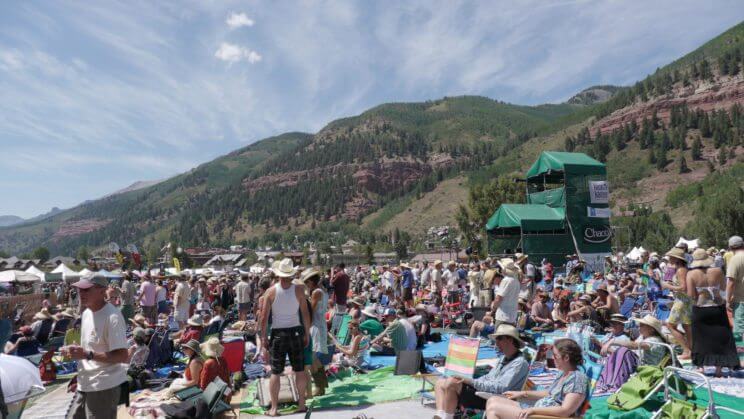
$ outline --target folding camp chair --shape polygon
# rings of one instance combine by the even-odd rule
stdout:
[[[627,318],[633,317],[632,316],[632,312],[634,307],[635,307],[637,300],[634,298],[630,296],[626,296],[621,307],[620,308],[620,313]]]
[[[679,364],[677,360],[675,351],[671,345],[664,343],[651,341],[644,343],[654,346],[660,346],[666,348],[669,353],[663,357],[658,365],[643,366],[643,372],[637,372],[630,376],[624,385],[608,398],[607,403],[613,409],[628,411],[639,407],[660,391],[663,386],[663,369],[670,365],[675,367]],[[658,381],[653,382],[658,376]]]
[[[223,398],[229,389],[228,383],[226,383],[218,377],[208,384],[204,391],[191,391],[191,397],[186,399],[181,403],[196,403],[198,399],[203,400],[207,407],[210,417],[215,417],[221,413],[228,411],[233,410],[231,406],[224,401]]]
[[[715,406],[713,391],[709,380],[705,375],[695,371],[687,370],[675,367],[665,367],[663,376],[664,398],[666,401],[659,410],[654,413],[652,419],[680,418],[691,419],[697,419],[718,418],[717,410],[727,411],[744,418],[744,412],[722,406]],[[708,392],[708,406],[703,406],[702,404],[691,401],[685,395],[681,395],[675,388],[674,382],[681,380],[683,376],[701,378]],[[673,396],[684,396],[681,399]],[[670,380],[674,376],[675,380]]]
[[[51,337],[43,348],[46,351],[57,351],[64,343],[64,336],[53,336],[55,337]]]
[[[226,359],[228,371],[232,374],[243,370],[243,364],[245,357],[245,343],[242,338],[224,342],[222,343],[224,350],[222,356]]]
[[[670,314],[671,306],[673,304],[673,300],[659,299],[657,303],[654,315],[656,318],[663,322],[666,321]]]

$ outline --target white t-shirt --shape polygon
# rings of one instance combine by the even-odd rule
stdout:
[[[394,277],[391,271],[385,271],[382,275],[382,282],[385,288],[385,289],[390,288],[392,288],[394,284]]]
[[[164,301],[167,299],[167,295],[166,290],[164,287],[158,287],[156,297],[156,302],[160,303],[158,302]]]
[[[240,281],[235,287],[236,297],[236,301],[238,304],[242,304],[250,302],[250,284],[245,281]]]
[[[500,321],[514,324],[517,320],[518,302],[520,288],[518,280],[509,276],[505,276],[502,280],[495,292],[497,296],[501,296],[502,300],[495,314],[494,319]]]
[[[107,302],[103,308],[94,313],[90,309],[86,309],[81,316],[81,345],[86,352],[91,351],[98,353],[104,353],[119,349],[127,349],[128,345],[126,337],[126,324],[120,310]],[[82,360],[78,362],[78,390],[84,392],[108,390],[120,385],[127,380],[127,364],[119,363],[113,364],[94,361]]]
[[[448,291],[452,291],[458,288],[458,284],[460,279],[457,271],[451,271],[447,268],[444,272],[442,277]]]
[[[178,296],[178,306],[175,307],[175,310],[179,312],[184,312],[188,313],[190,306],[190,299],[191,293],[190,288],[185,281],[180,281],[177,286],[175,290],[175,295]]]
[[[405,330],[407,338],[407,350],[415,350],[417,345],[417,337],[416,332],[414,327],[410,321],[406,319],[400,319],[399,321],[403,326]]]
[[[436,292],[441,291],[442,287],[442,273],[437,269],[435,268],[431,270],[430,275],[431,280],[430,281],[430,289],[432,293]]]

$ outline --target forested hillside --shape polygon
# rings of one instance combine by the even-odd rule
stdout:
[[[433,225],[459,226],[452,239],[463,233],[464,243],[479,245],[485,216],[504,199],[519,197],[519,186],[512,179],[524,172],[541,150],[583,151],[607,163],[618,230],[616,246],[631,242],[657,245],[680,233],[697,234],[716,242],[723,227],[709,228],[700,225],[700,215],[707,211],[721,214],[721,221],[738,227],[741,217],[731,207],[730,197],[741,193],[740,170],[744,124],[744,23],[737,26],[630,87],[595,86],[582,91],[565,104],[527,107],[475,96],[451,97],[418,103],[383,104],[361,114],[333,121],[315,134],[289,133],[260,141],[153,186],[92,201],[39,221],[0,229],[0,250],[10,253],[27,252],[42,244],[56,254],[97,247],[112,241],[135,244],[151,251],[169,240],[185,246],[225,246],[233,243],[301,246],[305,241],[339,244],[350,237],[372,247],[390,249],[390,241],[419,247],[425,239],[425,224],[405,222],[412,209],[423,212],[440,201],[431,197],[456,188],[469,188],[469,198],[426,220]],[[686,184],[700,185],[690,189],[678,189]]]

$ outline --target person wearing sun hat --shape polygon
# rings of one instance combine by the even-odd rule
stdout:
[[[692,339],[691,322],[692,324],[692,301],[690,297],[687,293],[687,285],[688,263],[684,250],[675,246],[665,254],[669,261],[667,267],[671,274],[671,279],[668,281],[661,281],[660,286],[662,290],[666,289],[672,292],[675,300],[670,310],[670,314],[666,321],[666,326],[676,341],[684,349],[679,359],[690,359],[691,355]],[[681,324],[684,334],[677,329]]]
[[[625,342],[631,340],[629,336],[625,333],[625,326],[628,320],[626,317],[621,314],[617,313],[611,315],[608,322],[610,331],[601,341],[592,336],[592,341],[597,345],[601,347],[600,353],[602,356],[606,356],[614,352],[614,347],[612,346],[612,342],[617,341],[621,341]]]
[[[519,279],[520,272],[518,267],[512,259],[508,258],[502,258],[498,263],[501,269],[501,278],[497,274],[494,281],[498,286],[494,299],[491,305],[491,311],[494,312],[493,318],[495,327],[502,323],[516,325],[518,309],[518,301],[520,288]]]
[[[261,342],[268,342],[268,346],[263,346],[262,351],[268,350],[268,354],[264,354],[264,359],[270,359],[271,368],[270,385],[271,406],[267,414],[275,417],[278,413],[279,376],[284,372],[286,358],[288,357],[295,375],[297,388],[306,389],[307,377],[304,368],[304,348],[308,346],[310,338],[310,328],[312,324],[305,293],[305,285],[298,285],[291,282],[297,271],[291,259],[285,257],[272,270],[273,274],[279,278],[279,282],[265,292],[263,299],[263,306],[271,310],[261,310],[261,317],[259,323],[260,336]],[[306,411],[305,400],[306,392],[300,390],[298,404],[299,411]],[[268,325],[269,314],[272,316],[271,339],[270,341]]]
[[[101,274],[90,274],[83,277],[72,285],[79,290],[80,303],[85,309],[81,315],[81,345],[71,345],[60,348],[62,356],[78,361],[77,389],[68,417],[72,418],[93,417],[111,418],[116,417],[116,412],[121,393],[121,386],[127,379],[128,343],[126,337],[126,323],[120,310],[105,300],[109,280]]]
[[[728,245],[729,251],[724,254],[727,281],[726,288],[726,300],[728,310],[732,312],[734,327],[733,332],[736,339],[740,341],[744,340],[744,239],[740,236],[731,236],[728,241]]]
[[[379,320],[379,316],[376,312],[374,306],[366,306],[362,311],[362,320],[359,327],[359,330],[373,338],[377,337],[381,333],[385,330],[382,324]]]
[[[31,326],[34,336],[42,346],[46,344],[48,340],[54,324],[54,317],[52,316],[47,308],[43,308],[33,316],[33,322]]]
[[[723,271],[719,268],[713,267],[713,260],[704,249],[696,249],[693,253],[693,261],[690,265],[690,269],[687,275],[688,290],[693,303],[692,312],[692,362],[696,367],[716,366],[716,376],[721,376],[722,367],[736,368],[740,366],[732,330],[730,326],[722,293],[725,287],[725,281]]]
[[[197,341],[201,340],[203,331],[205,326],[203,318],[200,314],[195,314],[187,320],[185,329],[173,334],[171,337],[177,345],[180,342],[187,342],[192,339]]]
[[[513,325],[501,324],[490,337],[503,355],[496,366],[485,375],[477,379],[458,377],[441,378],[435,384],[436,413],[433,418],[448,419],[453,418],[457,406],[463,406],[467,408],[482,410],[486,407],[486,399],[482,398],[475,393],[480,392],[485,392],[497,395],[501,395],[509,391],[516,391],[521,390],[528,377],[529,371],[529,363],[524,357],[520,349],[524,345],[517,329]]]
[[[199,387],[203,390],[217,377],[221,378],[226,383],[230,382],[229,372],[227,362],[223,356],[224,348],[218,337],[212,337],[200,345],[201,353],[205,359],[203,367],[200,374],[199,383]]]
[[[639,365],[660,365],[667,352],[666,348],[662,346],[653,344],[654,343],[666,343],[663,333],[662,322],[653,315],[649,314],[641,318],[634,321],[639,324],[640,331],[640,335],[635,341],[613,340],[610,342],[610,346],[621,346],[638,351],[639,359]]]

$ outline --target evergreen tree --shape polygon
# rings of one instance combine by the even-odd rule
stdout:
[[[691,156],[693,160],[698,161],[696,160],[701,160],[702,156],[702,144],[700,136],[696,136],[694,140],[693,141],[691,149]]]
[[[656,160],[656,166],[659,171],[664,171],[666,166],[669,162],[667,156],[667,151],[662,147],[657,151]]]
[[[690,172],[690,170],[687,165],[686,160],[684,156],[684,153],[680,153],[680,155],[678,159],[678,165],[679,173],[682,174]]]
[[[657,158],[653,148],[649,148],[648,161],[648,163],[653,165],[657,163]]]
[[[721,166],[725,165],[728,159],[728,154],[725,146],[724,146],[719,149],[718,157],[718,161]]]

